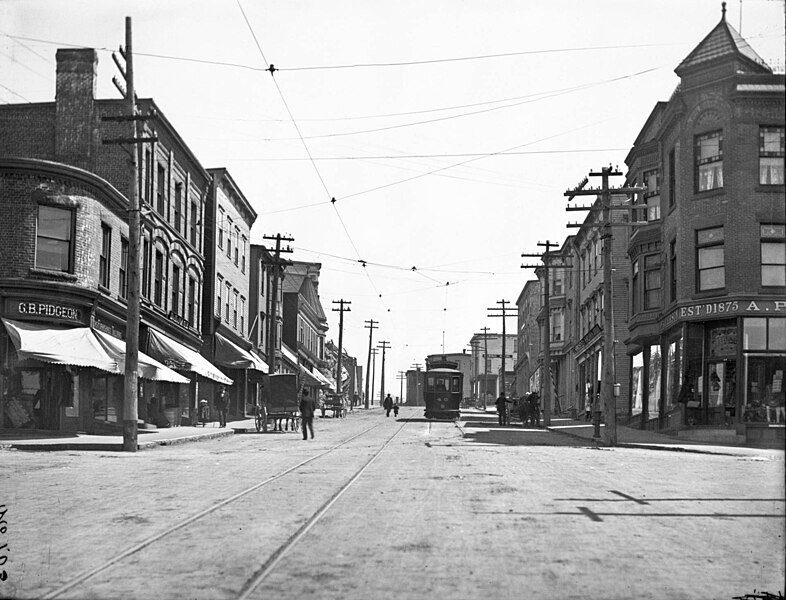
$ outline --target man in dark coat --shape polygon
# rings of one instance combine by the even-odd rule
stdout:
[[[508,425],[508,409],[507,404],[512,402],[511,400],[507,399],[504,393],[500,393],[500,395],[497,399],[495,403],[498,413],[499,425]]]
[[[227,413],[227,401],[226,392],[223,386],[222,386],[219,391],[214,403],[214,406],[219,416],[220,427],[226,427]]]
[[[304,440],[308,440],[308,434],[310,431],[311,439],[315,438],[314,437],[313,425],[315,409],[315,404],[313,399],[309,397],[308,389],[304,388],[303,390],[301,399],[299,403],[299,409],[302,421],[302,431]]]
[[[390,413],[393,408],[393,401],[389,393],[385,398],[383,403],[383,407],[386,411],[386,417],[389,417]]]

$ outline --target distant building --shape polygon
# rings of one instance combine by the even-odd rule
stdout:
[[[542,309],[542,300],[540,283],[537,279],[525,283],[524,287],[516,301],[518,318],[517,336],[519,350],[515,366],[516,384],[515,395],[519,397],[528,392],[539,389],[539,376],[540,328],[537,318]]]

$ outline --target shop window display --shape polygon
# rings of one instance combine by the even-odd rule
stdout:
[[[649,349],[650,353],[649,374],[649,413],[655,413],[660,412],[661,384],[662,360],[661,351],[660,347],[656,345],[652,345]]]
[[[667,347],[666,366],[666,381],[665,410],[669,412],[677,403],[682,384],[682,364],[683,346],[681,334],[677,339],[673,340]]]
[[[776,318],[745,318],[743,328],[743,346],[746,384],[743,401],[744,407],[743,419],[747,422],[758,422],[779,425],[786,423],[786,416],[785,412],[786,396],[783,385],[784,370],[786,372],[786,319]]]
[[[643,353],[640,352],[632,357],[632,383],[631,406],[631,412],[635,415],[641,413],[643,409],[643,384],[644,370]]]

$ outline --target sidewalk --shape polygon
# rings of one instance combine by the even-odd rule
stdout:
[[[30,432],[6,430],[0,433],[0,449],[7,448],[35,451],[86,450],[91,451],[123,451],[123,435],[92,435],[80,433],[72,434],[59,434],[55,432]],[[220,428],[216,422],[202,427],[185,426],[152,430],[139,429],[137,439],[139,450],[160,446],[191,442],[234,435],[235,432],[242,433],[256,430],[253,418],[229,422],[225,428]]]
[[[723,454],[736,453],[747,450],[761,450],[761,447],[739,444],[712,442],[704,442],[679,438],[661,433],[617,425],[617,446],[689,452]],[[555,417],[551,419],[551,425],[547,429],[554,432],[590,441],[594,439],[594,427],[591,422],[575,420],[568,418]],[[606,446],[604,439],[604,431],[605,426],[601,423],[599,446]]]

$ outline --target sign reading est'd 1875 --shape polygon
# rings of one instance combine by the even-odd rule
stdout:
[[[748,299],[738,300],[717,301],[705,302],[686,305],[672,311],[662,322],[666,328],[678,320],[682,321],[691,320],[689,321],[719,318],[725,316],[733,317],[738,316],[758,317],[771,316],[786,316],[786,300]]]

